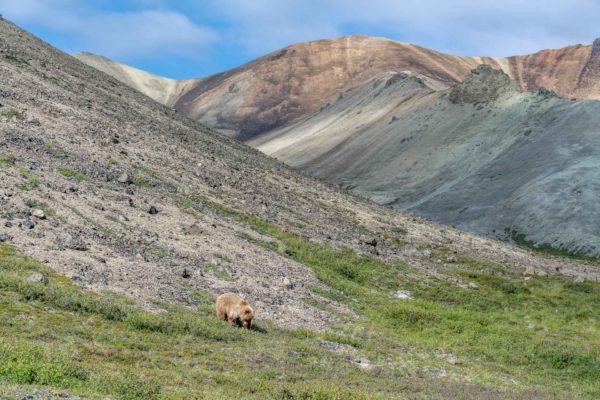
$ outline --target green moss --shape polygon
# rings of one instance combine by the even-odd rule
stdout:
[[[181,208],[184,209],[188,209],[195,208],[196,204],[193,200],[187,197],[183,196],[174,196],[173,198],[176,205]]]

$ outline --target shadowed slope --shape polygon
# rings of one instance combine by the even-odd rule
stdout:
[[[504,74],[482,66],[462,83],[447,91],[436,92],[408,75],[387,88],[384,80],[375,80],[344,94],[343,98],[303,121],[278,131],[253,144],[262,150],[325,179],[339,184],[369,198],[443,222],[492,236],[507,238],[513,229],[538,243],[546,243],[556,247],[598,255],[600,207],[595,200],[600,194],[600,179],[597,173],[600,144],[600,101],[566,101],[544,91],[536,95],[520,91],[517,85]]]

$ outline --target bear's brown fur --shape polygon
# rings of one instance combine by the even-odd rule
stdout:
[[[254,311],[248,302],[237,295],[233,293],[226,293],[217,297],[216,304],[216,315],[219,320],[224,320],[228,321],[232,324],[236,324],[250,330],[253,317],[254,317]]]

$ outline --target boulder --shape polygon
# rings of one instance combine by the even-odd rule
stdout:
[[[49,281],[47,277],[44,275],[40,273],[34,273],[27,278],[28,281],[32,282],[41,283],[44,285],[48,285]]]

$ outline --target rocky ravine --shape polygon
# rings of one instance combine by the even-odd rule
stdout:
[[[576,279],[600,279],[598,269],[575,262],[542,258],[505,244],[426,222],[352,195],[297,172],[251,148],[227,138],[177,114],[127,86],[57,50],[3,19],[0,23],[0,155],[0,239],[47,264],[81,286],[96,290],[109,289],[132,296],[151,307],[155,298],[191,305],[193,289],[215,293],[233,289],[256,303],[261,318],[272,320],[284,327],[305,326],[321,330],[338,317],[306,304],[306,300],[319,296],[306,288],[307,284],[321,285],[310,269],[255,243],[262,238],[234,213],[252,214],[283,229],[335,247],[345,246],[389,261],[403,260],[423,272],[440,276],[446,261],[432,257],[431,249],[442,247],[458,254],[494,261],[527,274],[563,273]],[[392,226],[406,228],[402,246],[390,238]],[[346,308],[321,297],[319,301],[337,308],[341,313],[350,313]]]

